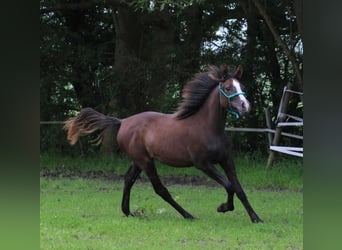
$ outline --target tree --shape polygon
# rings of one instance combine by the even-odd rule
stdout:
[[[253,1],[260,13],[266,22],[269,28],[278,44],[281,46],[291,62],[295,73],[297,78],[297,83],[300,90],[301,91],[303,91],[303,87],[302,74],[294,52],[294,46],[289,47],[286,43],[280,36],[278,33],[276,28],[267,12],[265,8],[260,2],[259,0],[254,0],[256,1]],[[302,4],[298,3],[293,5],[296,6],[296,12],[302,14],[301,9]],[[300,19],[298,19],[297,23],[299,28],[302,30],[302,20],[302,15],[300,15]]]
[[[269,1],[235,0],[228,1],[180,0],[175,1],[167,0],[154,1],[136,0],[110,0],[106,1],[84,0],[41,0],[41,115],[44,120],[65,119],[80,108],[90,106],[103,113],[120,117],[124,117],[147,110],[173,112],[179,100],[182,87],[194,74],[211,64],[242,64],[244,68],[244,80],[248,96],[253,106],[253,111],[247,119],[242,121],[229,121],[235,125],[253,127],[264,127],[263,107],[269,107],[274,115],[280,99],[282,87],[289,81],[300,79],[302,72],[302,51],[299,45],[303,44],[302,35],[302,1]],[[244,136],[244,142],[238,142],[241,149],[263,148],[263,135],[249,133]]]

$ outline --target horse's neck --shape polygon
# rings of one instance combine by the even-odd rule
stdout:
[[[224,133],[225,124],[226,118],[226,112],[222,109],[220,104],[218,88],[214,88],[209,95],[209,96],[205,102],[200,110],[194,115],[198,121],[202,123],[206,122],[207,126],[207,129],[209,129],[214,132],[219,134]]]

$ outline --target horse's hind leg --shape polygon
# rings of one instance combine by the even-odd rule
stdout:
[[[232,183],[233,186],[236,194],[244,206],[250,217],[253,223],[263,222],[263,221],[256,213],[250,204],[244,191],[237,177],[234,162],[230,157],[229,159],[221,164],[225,172]]]
[[[201,170],[208,176],[223,186],[226,190],[228,195],[228,199],[227,203],[222,203],[217,209],[218,212],[234,211],[233,197],[234,195],[234,190],[232,185],[229,180],[218,171],[213,164],[209,163],[205,164],[200,163],[202,164],[196,164],[195,167]]]
[[[153,186],[155,192],[178,211],[185,219],[194,219],[194,217],[180,206],[172,197],[166,187],[162,184],[160,179],[158,175],[153,160],[144,170],[146,174],[149,178]]]
[[[129,204],[130,202],[130,192],[133,185],[140,174],[141,173],[141,169],[137,167],[133,162],[130,167],[125,174],[124,179],[124,187],[123,192],[122,203],[121,205],[123,213],[127,216],[131,215],[130,210]]]

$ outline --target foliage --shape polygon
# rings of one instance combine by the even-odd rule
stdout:
[[[194,4],[200,4],[204,2],[204,0],[161,0],[157,1],[151,0],[153,1],[145,0],[134,0],[129,3],[130,7],[131,6],[137,11],[145,11],[146,9],[150,11],[162,11],[167,7],[172,7],[172,8],[181,10],[186,8]]]
[[[209,64],[243,65],[244,69],[243,83],[254,110],[247,119],[238,121],[229,120],[230,126],[254,127],[265,128],[264,108],[269,107],[274,121],[284,85],[293,81],[295,90],[297,80],[289,56],[276,41],[265,22],[252,1],[205,1],[201,0],[187,1],[171,1],[167,0],[155,1],[136,0],[130,1],[68,1],[40,0],[41,35],[40,39],[41,61],[41,93],[40,104],[42,121],[64,120],[77,112],[83,107],[92,107],[103,113],[121,117],[148,110],[162,111],[168,113],[173,112],[179,100],[182,87],[196,72],[204,70]],[[303,43],[300,31],[297,26],[298,21],[293,1],[269,1],[263,1],[263,6],[267,13],[272,13],[271,20],[277,31],[294,56],[301,70],[303,69]],[[55,127],[51,128],[43,127],[41,135],[41,151],[69,152],[68,148],[64,147],[66,137]],[[239,150],[248,151],[259,149],[265,153],[267,139],[263,135],[250,133],[233,142]],[[294,99],[289,108],[289,113],[298,115],[297,105],[302,100]],[[85,153],[95,151],[87,145],[82,148]]]

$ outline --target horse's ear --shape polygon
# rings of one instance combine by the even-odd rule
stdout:
[[[217,66],[211,65],[209,67],[209,72],[208,76],[213,80],[215,81],[219,81],[223,79],[223,76],[221,75],[220,74],[221,69],[222,71],[222,67],[221,65],[220,70]]]
[[[221,75],[222,79],[226,78],[228,74],[228,66],[226,65],[221,65],[220,67]]]
[[[243,70],[242,66],[240,64],[235,71],[234,73],[234,77],[240,80],[242,76]]]

